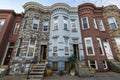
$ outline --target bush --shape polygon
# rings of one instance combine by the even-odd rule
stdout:
[[[60,70],[59,73],[59,75],[64,75],[64,71],[62,70]]]

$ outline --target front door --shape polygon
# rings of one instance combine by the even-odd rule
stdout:
[[[58,69],[58,63],[57,62],[53,62],[53,71],[57,71]]]
[[[107,58],[110,59],[114,59],[113,56],[110,46],[108,40],[107,42],[103,42],[104,47],[106,54]]]
[[[40,56],[42,56],[42,60],[45,60],[46,59],[47,49],[47,45],[41,45],[41,51],[42,55]]]
[[[73,48],[74,54],[77,58],[78,60],[79,58],[79,51],[78,44],[73,44]]]

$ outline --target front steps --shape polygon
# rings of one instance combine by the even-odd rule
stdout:
[[[86,66],[85,62],[76,61],[76,71],[78,76],[83,77],[90,77],[94,76],[94,74],[95,72],[88,70],[90,69]]]
[[[120,62],[118,61],[112,60],[110,60],[108,61],[110,69],[115,72],[119,72],[120,74]]]
[[[44,76],[46,65],[45,63],[36,63],[38,64],[34,64],[31,70],[28,75],[27,79],[30,80],[42,80]]]

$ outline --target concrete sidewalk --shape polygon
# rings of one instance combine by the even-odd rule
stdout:
[[[48,77],[44,77],[44,79],[42,80],[120,80],[120,73],[110,72],[98,72],[93,76],[95,77],[85,77],[71,76],[70,74],[66,74],[62,76],[55,74],[51,75],[53,76]],[[1,80],[26,80],[26,75],[20,75],[12,76],[8,75],[6,76],[5,76],[1,78],[0,79]]]

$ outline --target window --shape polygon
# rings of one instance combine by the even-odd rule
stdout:
[[[97,27],[96,21],[97,20],[93,19],[93,24],[95,29],[99,29]]]
[[[45,21],[43,25],[43,31],[46,32],[48,31],[48,21]]]
[[[120,52],[120,37],[115,37],[115,41],[118,48],[119,54]]]
[[[32,29],[37,31],[39,26],[39,21],[40,21],[38,17],[35,17],[33,20],[33,25]]]
[[[54,38],[53,41],[53,55],[56,56],[57,56],[57,38]]]
[[[68,38],[64,38],[65,44],[65,55],[69,55],[69,49],[68,44],[69,46]]]
[[[4,24],[5,20],[6,19],[0,19],[0,30],[1,30]]]
[[[71,19],[71,26],[72,32],[77,32],[76,24],[76,20],[75,19]]]
[[[33,57],[34,56],[35,48],[35,43],[36,43],[35,39],[30,39],[29,41],[28,52],[27,56],[29,57]]]
[[[87,55],[95,55],[93,46],[92,39],[93,38],[85,38],[85,43],[86,51]]]
[[[64,17],[63,23],[64,21],[64,30],[68,30],[68,18],[64,16],[63,19]]]
[[[89,27],[88,17],[84,17],[86,18],[82,18],[82,25],[83,29],[88,29]]]
[[[13,34],[17,34],[18,31],[20,26],[20,23],[17,22],[15,25],[14,29]]]
[[[89,67],[92,68],[98,69],[97,64],[98,63],[94,60],[88,60]]]
[[[16,56],[17,58],[20,54],[21,46],[23,38],[20,38],[18,42],[17,49]]]
[[[107,63],[106,61],[102,61],[103,65],[103,68],[106,69],[108,68]]]
[[[54,30],[57,30],[58,28],[58,16],[57,16],[52,19],[54,19],[53,26]]]
[[[102,20],[97,20],[98,27],[100,31],[105,31],[105,30]]]
[[[110,17],[109,19],[108,17],[108,22],[111,29],[115,29],[119,27],[117,25],[114,17]]]
[[[28,17],[25,17],[24,20],[24,25],[23,29],[25,29],[28,21]]]
[[[97,38],[98,45],[99,51],[100,49],[100,54],[103,55],[104,55],[104,53],[102,45],[100,38]]]

